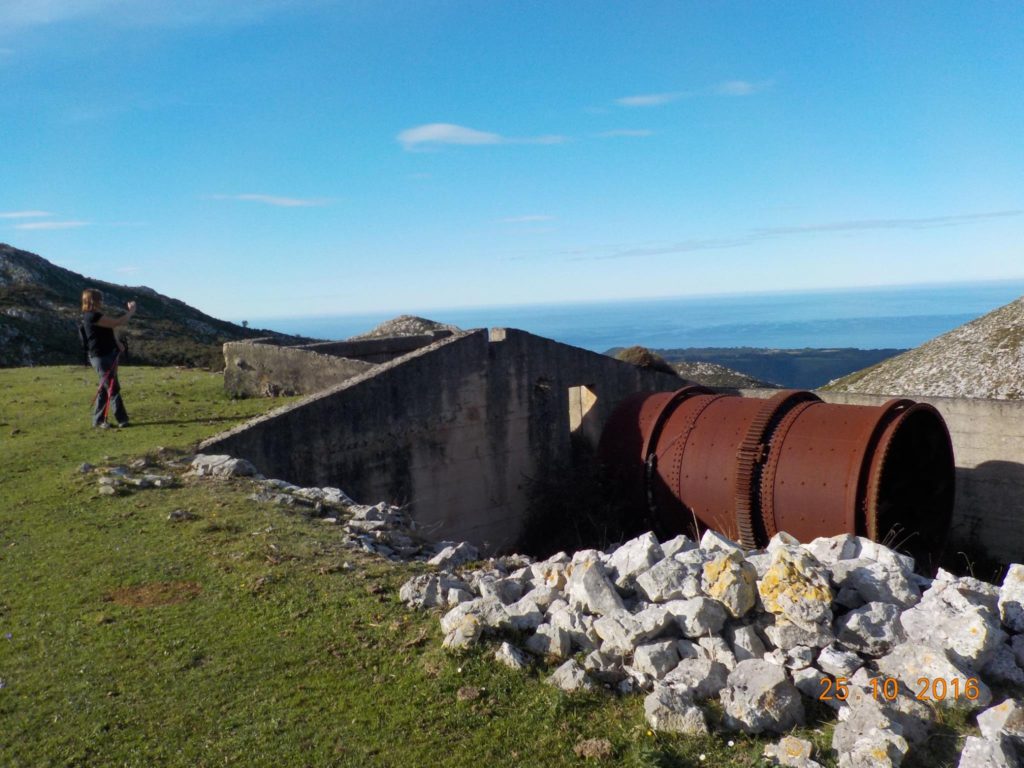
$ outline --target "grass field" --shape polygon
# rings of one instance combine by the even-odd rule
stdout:
[[[760,766],[764,741],[730,734],[690,740],[651,734],[644,723],[641,696],[619,698],[603,692],[568,696],[543,683],[547,668],[517,674],[493,662],[491,645],[460,657],[443,652],[436,615],[408,612],[397,599],[398,587],[417,569],[354,553],[343,546],[340,528],[249,500],[250,481],[191,481],[109,497],[98,494],[97,474],[78,471],[83,462],[105,467],[161,452],[164,457],[183,454],[199,440],[276,404],[268,400],[228,400],[215,373],[158,368],[124,368],[121,379],[133,427],[102,432],[89,427],[88,404],[95,386],[91,368],[55,367],[0,371],[0,766],[566,766],[592,764],[635,766]],[[945,729],[920,765],[955,764],[957,732]],[[600,761],[578,758],[573,747],[587,738],[607,738],[613,755]],[[167,515],[178,508],[198,516],[192,522],[170,522]],[[465,687],[480,689],[478,698],[457,695]],[[813,738],[827,746],[828,725]]]

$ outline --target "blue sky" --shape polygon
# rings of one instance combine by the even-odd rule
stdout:
[[[1020,278],[1024,269],[1024,4],[1012,2],[487,2],[275,0],[0,0],[0,240],[99,279],[149,286],[227,319],[924,282]]]

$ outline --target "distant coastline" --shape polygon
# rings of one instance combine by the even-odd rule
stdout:
[[[717,296],[703,296],[605,302],[486,307],[409,311],[464,328],[485,327],[514,327],[598,352],[615,347],[637,344],[653,348],[715,347],[747,347],[781,349],[833,348],[881,349],[910,349],[1024,295],[1023,280]],[[252,327],[267,327],[285,333],[336,340],[360,333],[397,314],[392,312],[280,318],[247,318]]]

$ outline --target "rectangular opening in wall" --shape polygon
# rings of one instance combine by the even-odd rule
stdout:
[[[581,385],[568,388],[569,419],[570,434],[584,439],[594,447],[596,447],[600,437],[594,407],[597,402],[597,396],[592,385]]]

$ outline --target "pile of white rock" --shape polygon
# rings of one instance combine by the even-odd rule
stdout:
[[[413,577],[401,588],[400,597],[412,609],[440,609],[445,648],[466,649],[488,636],[497,639],[496,659],[514,668],[527,668],[531,656],[560,663],[548,681],[568,692],[601,686],[624,692],[643,691],[648,725],[660,731],[696,734],[709,732],[703,703],[717,697],[724,713],[721,727],[750,734],[783,733],[805,722],[805,700],[821,700],[838,710],[832,745],[843,768],[899,765],[911,747],[926,740],[941,707],[975,709],[982,736],[967,738],[960,766],[1016,766],[1024,741],[1024,709],[1017,697],[1024,693],[1024,565],[1011,565],[1001,587],[940,571],[934,580],[915,574],[913,560],[865,538],[843,535],[801,544],[786,534],[778,534],[764,551],[749,551],[711,530],[697,543],[682,535],[662,544],[650,532],[608,551],[587,550],[536,561],[518,554],[459,569],[478,555],[469,544],[446,545],[431,561],[439,570]],[[809,744],[789,737],[765,750],[775,764],[813,767]],[[994,688],[1004,700],[992,707]]]

